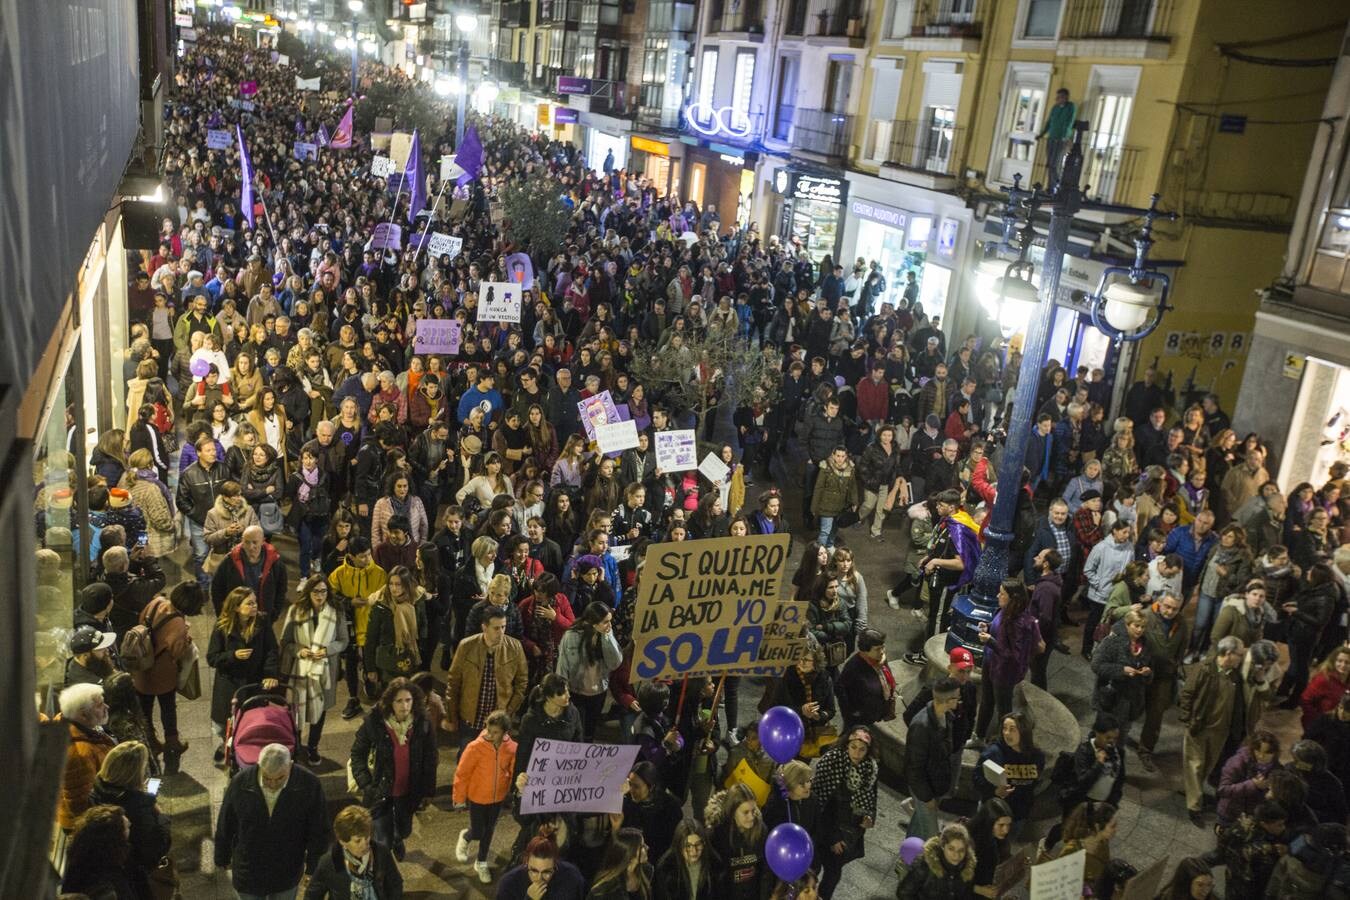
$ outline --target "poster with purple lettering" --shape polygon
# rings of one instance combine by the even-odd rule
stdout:
[[[413,347],[415,354],[432,354],[455,355],[459,354],[462,338],[462,328],[460,322],[454,319],[432,319],[424,318],[416,320]]]
[[[376,225],[368,249],[388,249],[399,250],[402,246],[402,227],[388,222]]]
[[[605,390],[582,400],[577,404],[581,420],[586,432],[589,441],[597,441],[597,427],[621,421],[619,414],[609,391]]]
[[[594,744],[535,738],[527,770],[527,783],[521,797],[520,814],[525,815],[561,810],[590,813],[623,813],[623,786],[634,763],[639,749],[637,745]]]

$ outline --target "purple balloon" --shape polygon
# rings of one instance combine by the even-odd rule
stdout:
[[[907,866],[912,865],[917,858],[921,855],[924,849],[925,842],[923,838],[915,836],[905,838],[901,845],[899,853],[901,859]]]
[[[194,377],[203,378],[209,373],[210,363],[206,358],[199,358],[191,362],[190,371]]]
[[[813,860],[814,849],[811,837],[805,829],[795,823],[788,822],[777,825],[769,834],[765,846],[765,855],[770,869],[785,882],[792,882],[802,877],[809,869]]]
[[[795,710],[785,706],[776,706],[767,711],[760,720],[758,731],[759,739],[766,753],[776,762],[784,764],[794,759],[800,750],[804,737],[804,727],[800,717]]]

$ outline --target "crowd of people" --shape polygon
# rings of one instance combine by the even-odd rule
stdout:
[[[1175,707],[1185,732],[1180,768],[1191,822],[1215,833],[1213,852],[1180,862],[1162,897],[1214,897],[1212,868],[1225,867],[1228,898],[1343,896],[1347,886],[1345,777],[1350,774],[1350,502],[1339,463],[1323,485],[1277,486],[1260,436],[1239,437],[1213,395],[1179,413],[1152,369],[1130,388],[1115,418],[1103,373],[1044,366],[1019,496],[1012,560],[993,620],[908,702],[898,694],[877,605],[910,610],[928,636],[948,629],[953,595],[975,576],[1021,357],[971,336],[953,347],[908,286],[864,260],[845,268],[666,196],[634,172],[587,170],[575,148],[492,117],[476,118],[485,166],[441,207],[410,210],[402,178],[373,176],[369,142],[295,160],[291,142],[341,118],[342,102],[321,94],[316,112],[269,53],[209,32],[181,58],[168,119],[164,177],[175,200],[157,251],[135,259],[125,372],[129,427],[102,433],[87,466],[49,456],[36,502],[40,574],[54,575],[72,544],[55,511],[87,533],[94,579],[80,593],[63,670],[52,680],[72,739],[58,811],[65,890],[128,900],[173,889],[169,826],[153,795],[189,751],[177,728],[179,698],[196,699],[192,674],[208,666],[215,761],[230,773],[214,836],[214,856],[243,898],[397,898],[413,819],[444,783],[441,744],[455,747],[451,800],[470,817],[452,852],[503,900],[831,898],[878,820],[878,779],[895,777],[912,799],[908,833],[923,845],[900,864],[900,898],[997,897],[1005,862],[1027,851],[1038,785],[1049,781],[1063,816],[1035,850],[1041,860],[1086,850],[1085,882],[1107,897],[1133,873],[1110,849],[1130,755],[1151,774],[1164,715]],[[805,647],[780,677],[639,681],[631,670],[643,554],[653,543],[793,532],[806,543],[790,582],[809,624]],[[519,814],[518,798],[538,739],[637,744],[621,814]],[[684,392],[639,381],[633,361],[707,341],[746,342],[778,363],[726,416],[700,423]],[[1016,689],[1047,684],[1048,659],[1078,646],[1094,677],[1092,728],[1076,751],[1048,760]],[[554,180],[572,219],[560,247],[513,247],[491,209],[503,185],[540,174]],[[361,721],[346,759],[351,797],[334,818],[315,769],[329,713]],[[456,257],[370,248],[375,225],[433,215],[464,244]],[[510,280],[505,255],[526,248],[536,269],[517,325],[478,320],[480,283]],[[654,434],[700,424],[727,475],[661,470]],[[615,456],[599,452],[578,405],[604,391],[637,422],[638,445]],[[880,539],[906,528],[913,549],[890,590],[868,585],[847,542]],[[245,749],[231,729],[278,693],[294,713],[299,739]],[[806,727],[800,758],[779,765],[758,740],[758,714],[780,704],[796,711]],[[790,820],[813,837],[814,863],[800,879],[779,879],[765,845],[770,831]],[[239,149],[211,149],[207,133],[239,125],[250,147],[259,211],[241,210]],[[460,354],[416,353],[418,321],[458,319]],[[903,772],[882,772],[877,726],[900,717],[906,729]],[[1286,749],[1264,722],[1272,707],[1301,710],[1304,737]],[[957,776],[963,751],[976,750],[974,811],[959,812]],[[688,376],[706,396],[730,390],[705,360],[689,356]],[[367,63],[360,79],[423,96],[398,70]],[[194,645],[187,621],[204,613],[214,622],[204,654]],[[161,564],[183,548],[190,577],[170,586]],[[800,516],[790,523],[778,482],[802,485]],[[503,868],[490,851],[495,833],[519,828]],[[313,59],[327,86],[345,84],[345,63]],[[243,80],[257,81],[254,113],[229,104]],[[88,509],[71,509],[74,479],[85,479]],[[421,135],[425,147],[449,148],[445,135]]]

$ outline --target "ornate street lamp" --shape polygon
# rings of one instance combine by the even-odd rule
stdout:
[[[1080,183],[1083,164],[1082,140],[1088,123],[1076,122],[1073,142],[1065,161],[1060,181],[1053,192],[1024,191],[1016,183],[1010,194],[1001,249],[1009,252],[1016,233],[1018,259],[1010,264],[988,259],[985,273],[1004,272],[994,283],[1002,326],[1010,297],[1026,315],[1022,362],[997,481],[998,490],[984,535],[984,547],[973,579],[952,602],[952,621],[946,640],[947,650],[962,645],[979,656],[983,648],[978,636],[981,625],[990,623],[995,615],[1000,581],[1021,567],[1021,560],[1010,559],[1014,524],[1020,499],[1027,442],[1037,414],[1035,401],[1051,329],[1063,263],[1073,217],[1085,205]],[[1093,325],[1119,341],[1139,340],[1157,327],[1166,311],[1170,279],[1146,267],[1153,220],[1167,215],[1158,212],[1156,195],[1148,211],[1112,206],[1112,210],[1143,215],[1146,225],[1136,243],[1135,265],[1108,269],[1091,300]],[[1051,212],[1036,303],[1032,301],[1033,268],[1026,258],[1031,241],[1031,215],[1044,204]],[[1008,325],[1015,324],[1013,313],[1007,312]],[[1155,296],[1151,285],[1161,288]]]

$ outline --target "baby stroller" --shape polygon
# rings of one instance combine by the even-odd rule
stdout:
[[[300,742],[294,709],[286,693],[288,687],[277,688],[280,693],[264,691],[259,683],[240,687],[232,696],[232,714],[225,737],[226,763],[231,774],[237,773],[242,766],[255,765],[262,749],[269,744],[276,743],[283,745],[295,755]]]

